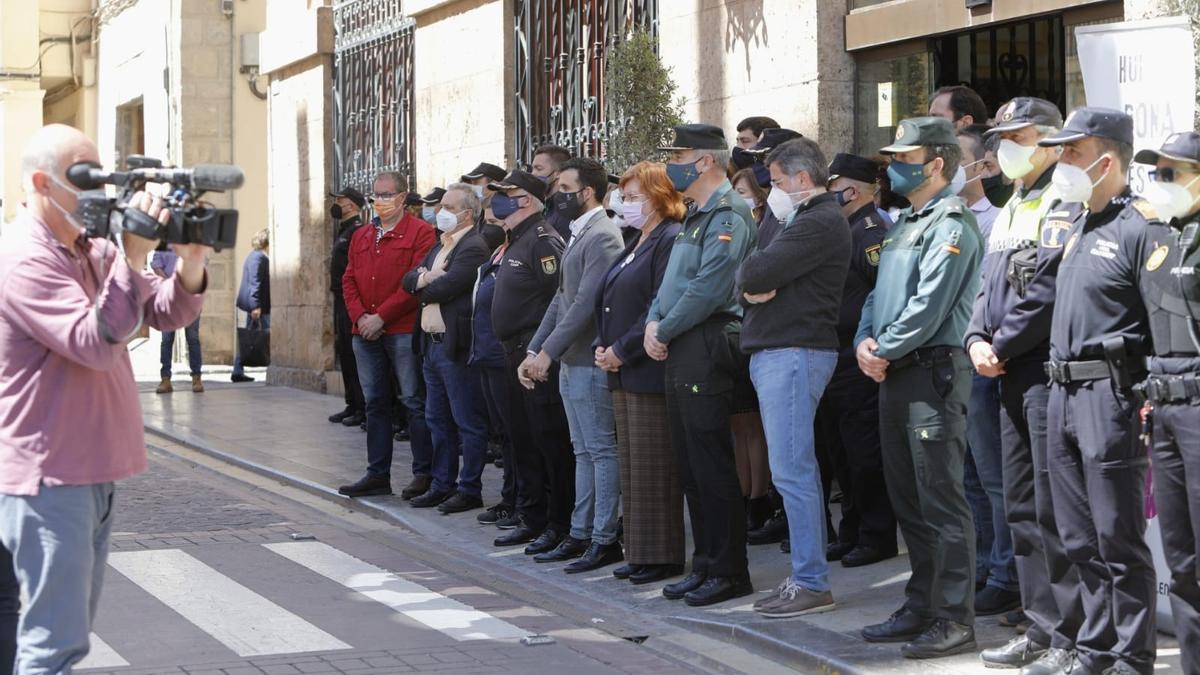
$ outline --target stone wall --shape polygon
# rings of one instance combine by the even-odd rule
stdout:
[[[768,115],[784,125],[817,140],[828,155],[852,146],[854,65],[852,57],[844,51],[844,4],[827,2],[784,3],[767,0],[675,0],[661,3],[660,53],[678,85],[678,94],[686,98],[685,116],[690,120],[720,125],[731,138],[738,121],[750,115]]]

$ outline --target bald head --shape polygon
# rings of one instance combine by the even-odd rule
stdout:
[[[62,179],[67,168],[78,162],[87,161],[99,163],[99,156],[95,144],[79,130],[62,124],[52,124],[39,129],[25,145],[21,162],[22,179],[27,193],[35,189],[33,178],[37,172],[50,174]]]

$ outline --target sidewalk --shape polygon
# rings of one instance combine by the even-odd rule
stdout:
[[[431,509],[413,509],[397,496],[348,500],[336,494],[336,487],[361,477],[365,464],[365,436],[360,430],[327,423],[326,417],[343,406],[338,398],[282,387],[270,387],[257,383],[236,386],[226,381],[206,381],[207,393],[180,392],[162,397],[153,393],[154,382],[139,383],[146,429],[208,454],[400,524],[429,540],[430,545],[481,562],[503,575],[571,603],[574,597],[605,606],[617,614],[655,619],[724,640],[804,672],[879,673],[987,673],[974,654],[931,661],[907,661],[899,655],[899,645],[874,645],[857,637],[861,626],[883,620],[901,604],[909,567],[905,556],[862,568],[846,569],[835,563],[831,567],[831,580],[838,605],[835,611],[787,620],[762,620],[751,609],[752,602],[788,575],[788,559],[775,545],[750,547],[750,569],[758,595],[709,608],[693,608],[661,597],[661,584],[637,586],[613,579],[608,568],[580,578],[562,574],[561,565],[535,565],[517,548],[496,549],[491,543],[498,530],[477,524],[474,512],[445,517]],[[981,648],[1002,644],[1013,634],[992,618],[979,618],[976,633]],[[396,443],[394,487],[397,491],[407,482],[410,458],[407,443]],[[484,502],[489,506],[498,500],[501,472],[489,464],[484,473]],[[1168,650],[1159,663],[1178,673],[1178,650],[1173,640],[1160,635],[1160,649]]]

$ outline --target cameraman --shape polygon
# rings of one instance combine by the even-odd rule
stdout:
[[[185,327],[199,315],[206,283],[205,261],[209,248],[198,245],[175,245],[179,260],[173,276],[164,280],[143,269],[158,241],[124,233],[123,251],[109,241],[87,238],[75,212],[80,192],[65,179],[65,169],[79,162],[100,162],[96,146],[78,130],[62,125],[48,125],[33,135],[25,149],[21,164],[26,206],[0,237],[0,545],[10,551],[26,603],[18,638],[17,673],[66,673],[88,653],[91,622],[98,602],[113,520],[114,483],[146,469],[142,417],[126,343],[143,322],[163,331]],[[128,204],[165,224],[170,215],[160,199],[139,191]]]

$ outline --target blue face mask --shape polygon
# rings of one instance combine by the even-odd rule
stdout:
[[[666,171],[673,185],[677,191],[683,192],[689,187],[698,179],[700,174],[696,167],[699,160],[686,164],[678,164],[668,163],[666,166]]]
[[[851,188],[847,187],[840,191],[834,193],[837,201],[840,206],[844,206],[851,200],[847,197],[847,193]]]
[[[495,216],[500,219],[506,219],[519,209],[518,199],[501,193],[498,193],[492,197],[491,208]]]
[[[767,188],[770,186],[770,174],[769,169],[766,165],[759,163],[753,164],[753,171],[756,181],[760,187]]]
[[[906,163],[893,160],[889,165],[887,173],[891,183],[891,191],[901,195],[908,195],[926,180],[923,170],[925,163]]]
[[[422,209],[422,219],[426,222],[431,224],[435,224],[436,216],[434,207],[428,206],[424,206]]]

